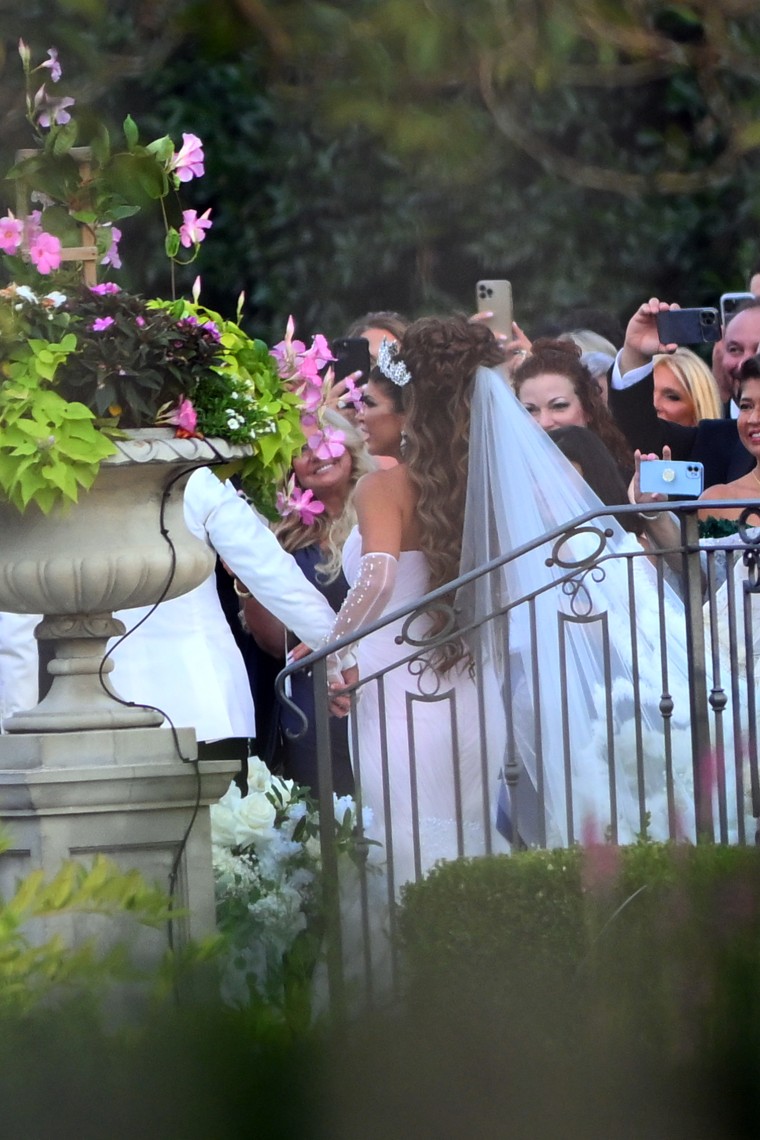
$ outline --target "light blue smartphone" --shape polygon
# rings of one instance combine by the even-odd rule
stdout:
[[[640,472],[640,488],[642,492],[659,493],[680,498],[697,497],[703,492],[703,464],[693,461],[657,460],[646,460],[641,463]]]

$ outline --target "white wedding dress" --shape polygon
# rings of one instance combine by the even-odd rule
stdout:
[[[371,808],[373,821],[367,835],[381,844],[384,857],[392,864],[395,887],[428,871],[437,860],[484,853],[489,839],[496,849],[506,849],[491,824],[505,741],[503,716],[498,716],[481,732],[481,710],[499,700],[494,676],[484,679],[483,701],[465,663],[443,678],[421,662],[398,664],[414,652],[414,646],[401,639],[404,618],[361,638],[355,648],[362,685],[356,707],[353,755],[354,775],[360,784],[363,805]],[[429,567],[423,551],[401,551],[393,591],[383,613],[389,614],[420,599],[429,588]],[[344,571],[350,584],[355,579],[361,554],[361,536],[355,528],[346,542],[343,555]],[[423,639],[430,620],[423,615],[413,620],[409,632],[413,640]]]

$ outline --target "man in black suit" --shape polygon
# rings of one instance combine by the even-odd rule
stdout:
[[[653,403],[653,379],[651,359],[655,353],[672,351],[677,345],[663,345],[659,340],[656,321],[657,314],[679,307],[653,298],[640,306],[628,324],[624,346],[613,367],[610,379],[609,406],[618,424],[633,448],[661,454],[664,446],[670,446],[672,458],[699,461],[704,465],[704,486],[727,483],[747,473],[756,462],[740,442],[734,419],[703,420],[695,427],[686,427],[657,417]],[[742,363],[757,353],[760,342],[760,299],[739,309],[728,323],[719,349],[723,371],[730,379],[734,391]]]

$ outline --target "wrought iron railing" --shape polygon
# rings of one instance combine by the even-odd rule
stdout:
[[[754,844],[760,797],[758,772],[755,645],[760,653],[760,616],[753,613],[760,593],[760,535],[750,524],[760,519],[755,503],[732,501],[744,509],[737,535],[700,543],[695,503],[648,505],[647,511],[673,511],[673,543],[655,552],[633,544],[623,555],[608,549],[610,508],[588,514],[375,621],[363,630],[359,642],[391,630],[395,655],[365,671],[353,689],[349,732],[358,808],[370,807],[375,816],[364,832],[367,856],[350,883],[337,863],[333,841],[332,759],[327,694],[327,656],[358,640],[351,634],[282,671],[277,691],[306,729],[305,719],[284,695],[289,674],[310,669],[317,694],[315,722],[328,934],[328,971],[333,998],[343,993],[347,975],[360,981],[367,994],[396,977],[395,908],[402,882],[424,875],[436,858],[486,854],[528,845],[546,846],[588,839],[583,805],[605,803],[595,838],[630,843],[636,836]],[[577,669],[575,631],[592,626],[605,671],[587,741],[570,732],[568,676]],[[556,611],[559,672],[555,706],[547,696],[542,660],[534,653],[519,679],[512,675],[514,629],[535,648],[538,625]],[[503,567],[545,547],[555,575],[518,597],[506,597],[495,584]],[[609,573],[611,560],[624,562],[629,604],[624,614],[598,609],[594,586]],[[429,665],[437,649],[457,638],[471,653],[453,676],[442,680]],[[479,582],[491,590],[492,606],[475,619],[460,610],[457,602]],[[655,652],[640,658],[640,614],[656,612]],[[503,647],[498,684],[479,635],[487,626],[490,644]],[[616,671],[622,637],[628,648],[632,683],[622,691]],[[674,688],[673,655],[675,643],[685,651],[686,684]],[[444,629],[431,639],[419,632],[425,614],[444,614]],[[642,577],[634,568],[639,559],[650,559],[657,569]],[[449,805],[432,820],[424,814],[430,800]],[[579,536],[586,536],[583,557],[571,554]],[[618,520],[637,509],[627,505],[613,509]],[[679,593],[683,606],[668,604],[672,589]],[[404,700],[400,708],[397,681],[403,675]]]

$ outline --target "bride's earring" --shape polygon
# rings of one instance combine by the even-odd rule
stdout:
[[[408,440],[407,433],[402,428],[400,439],[400,451],[402,456],[405,454],[407,446]]]

